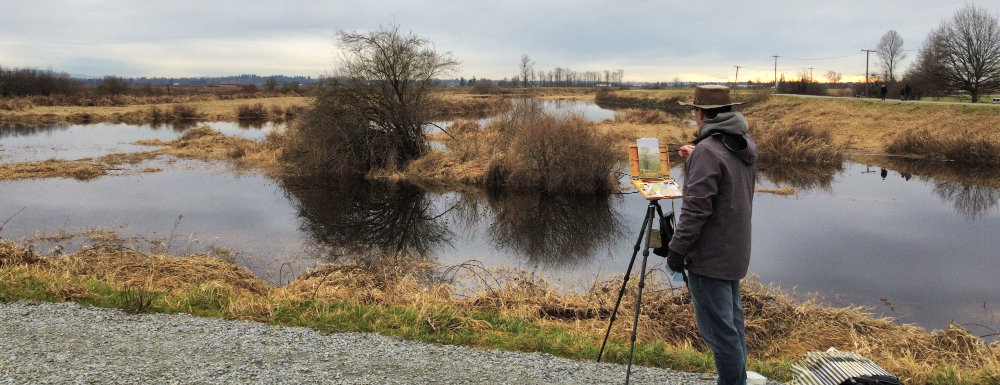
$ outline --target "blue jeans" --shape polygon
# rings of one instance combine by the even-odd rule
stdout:
[[[722,385],[744,385],[746,381],[746,365],[747,349],[746,345],[743,307],[741,301],[739,281],[720,280],[689,273],[689,290],[691,294],[700,335],[713,352],[716,368],[719,375],[717,384]]]

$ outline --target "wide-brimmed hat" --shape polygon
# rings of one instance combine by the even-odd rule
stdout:
[[[744,102],[732,102],[730,96],[730,88],[719,85],[702,85],[695,88],[694,102],[678,102],[682,105],[697,107],[703,109],[710,109],[742,104]]]

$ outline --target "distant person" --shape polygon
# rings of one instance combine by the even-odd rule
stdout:
[[[907,83],[904,88],[905,96],[905,100],[913,100],[913,97],[912,90],[909,84]]]
[[[751,218],[758,145],[748,136],[748,124],[743,115],[732,110],[735,104],[730,100],[730,90],[723,85],[696,86],[694,102],[679,104],[691,106],[698,126],[696,137],[692,144],[681,146],[678,152],[685,160],[683,199],[674,234],[668,244],[667,265],[672,270],[686,273],[699,333],[713,352],[720,385],[741,385],[745,383],[747,350],[743,307],[740,294],[740,280],[747,275],[751,248]]]
[[[884,83],[880,88],[880,95],[882,100],[885,101],[888,89],[886,85]]]

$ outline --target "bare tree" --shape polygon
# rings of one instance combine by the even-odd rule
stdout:
[[[431,43],[410,33],[403,34],[395,25],[370,32],[338,32],[341,55],[336,75],[289,135],[289,147],[285,153],[286,158],[304,168],[323,173],[352,172],[364,173],[373,169],[399,167],[424,154],[428,147],[423,126],[433,120],[436,100],[430,92],[439,77],[457,70],[458,62],[447,53],[439,53],[432,48]]]
[[[984,9],[971,5],[967,5],[956,13],[952,19],[944,22],[930,33],[912,70],[915,77],[927,80],[929,85],[943,91],[961,91],[968,92],[973,103],[978,102],[979,96],[1000,90],[1000,23],[995,15],[991,15]]]
[[[522,54],[520,65],[520,72],[523,86],[527,89],[530,85],[530,79],[533,74],[533,70],[534,62],[532,62],[527,54]]]
[[[903,40],[899,34],[894,30],[888,30],[882,37],[875,50],[879,59],[881,67],[885,73],[888,83],[895,83],[894,72],[898,67],[899,62],[908,56],[903,52]]]
[[[832,70],[831,70],[827,72],[825,76],[829,83],[838,83],[840,82],[842,78],[842,74]]]

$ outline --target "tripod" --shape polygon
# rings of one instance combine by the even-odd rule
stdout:
[[[633,326],[631,334],[631,338],[628,364],[625,383],[627,385],[629,381],[633,358],[637,327],[641,304],[642,293],[644,286],[646,268],[650,247],[650,241],[653,224],[657,216],[662,220],[664,216],[657,199],[653,199],[649,201],[643,222],[627,269],[618,296],[614,310],[611,314],[607,331],[598,357],[596,362],[601,362],[604,350],[630,277],[631,272],[644,238],[645,238],[645,246],[642,254],[643,256],[639,279],[638,290],[635,309]],[[668,213],[669,221],[673,216],[673,211]]]

